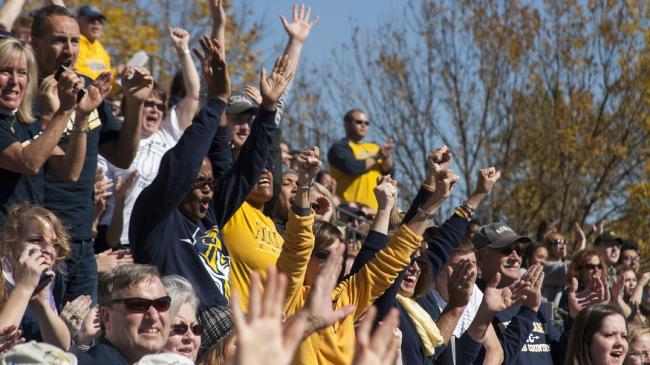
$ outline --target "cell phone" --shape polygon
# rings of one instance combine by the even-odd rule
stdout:
[[[63,72],[67,71],[68,69],[67,67],[61,64],[57,68],[54,75],[55,80],[59,80]],[[77,95],[77,103],[81,101],[81,100],[84,96],[86,92],[86,88],[79,90],[78,94]]]
[[[37,294],[38,293],[42,290],[52,281],[53,277],[49,275],[46,274],[47,269],[46,271],[45,269],[42,273],[38,283],[33,293],[33,294]],[[31,249],[28,256],[32,256],[36,251],[36,249]]]

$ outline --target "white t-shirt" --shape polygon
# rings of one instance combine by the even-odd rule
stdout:
[[[455,338],[460,338],[463,334],[470,326],[477,312],[482,301],[483,295],[482,291],[475,284],[470,299],[461,316],[453,333]],[[435,298],[439,308],[441,313],[447,305],[447,301],[442,298],[440,294],[435,288],[431,288],[431,291]]]
[[[128,169],[122,169],[115,166],[106,160],[100,155],[98,159],[98,168],[103,168],[107,178],[111,179],[115,182],[117,177],[121,177],[124,182],[132,172],[137,170],[139,174],[132,188],[127,195],[124,206],[123,217],[123,227],[120,242],[124,244],[128,243],[128,227],[132,210],[135,202],[140,193],[150,184],[157,175],[161,160],[164,154],[176,144],[184,132],[180,127],[174,106],[172,107],[164,118],[158,131],[147,137],[141,137],[137,153],[132,163]],[[100,220],[100,225],[109,225],[112,219],[115,202],[115,196],[113,195],[108,199],[106,210]]]

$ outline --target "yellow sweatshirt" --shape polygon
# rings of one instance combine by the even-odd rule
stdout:
[[[289,211],[289,219],[284,238],[279,234],[273,221],[260,210],[255,208],[245,201],[234,215],[228,221],[222,230],[226,248],[231,259],[231,267],[230,276],[232,288],[240,294],[242,309],[247,312],[248,306],[251,280],[253,272],[258,271],[264,279],[266,269],[275,265],[286,242],[290,243],[290,246],[309,246],[309,252],[300,252],[301,255],[309,256],[314,240],[312,229],[314,214],[304,217],[297,216],[293,211]]]
[[[373,190],[376,185],[377,178],[383,174],[381,168],[383,161],[380,161],[364,173],[359,175],[349,175],[334,166],[330,166],[330,172],[337,182],[337,195],[341,197],[347,202],[357,202],[365,204],[371,208],[376,210],[378,206]],[[379,152],[381,148],[378,144],[367,142],[361,142],[347,141],[350,148],[356,159],[361,160],[368,158],[366,157],[374,156]]]
[[[381,251],[358,272],[337,285],[332,294],[332,298],[335,310],[350,304],[357,306],[355,312],[342,321],[310,336],[300,345],[292,363],[309,365],[316,364],[329,364],[346,365],[351,363],[354,355],[355,337],[354,323],[387,288],[392,284],[399,274],[410,262],[410,256],[420,245],[422,238],[403,225],[391,238],[387,247]],[[310,287],[304,286],[293,296],[287,299],[286,312],[287,316],[291,315],[298,311],[304,304]],[[297,278],[290,275],[289,281],[304,280],[304,275]],[[301,263],[300,257],[286,259],[287,263],[292,260]]]

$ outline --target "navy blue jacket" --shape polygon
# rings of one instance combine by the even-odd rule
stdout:
[[[260,109],[250,135],[242,148],[240,157],[234,164],[215,184],[214,194],[205,218],[201,220],[193,220],[184,216],[178,208],[199,172],[204,156],[208,155],[212,164],[223,166],[224,152],[231,153],[222,147],[228,143],[225,128],[218,131],[219,119],[225,107],[225,102],[213,98],[204,106],[184,133],[176,146],[167,152],[162,159],[158,175],[150,185],[142,191],[135,203],[131,219],[129,237],[135,262],[156,265],[163,275],[181,275],[193,283],[200,300],[201,308],[228,304],[230,259],[223,241],[220,229],[239,208],[256,183],[268,156],[275,124],[274,119],[275,113]]]

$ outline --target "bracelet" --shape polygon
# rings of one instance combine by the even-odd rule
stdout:
[[[84,134],[89,134],[87,133],[91,130],[88,127],[80,128],[76,126],[73,126],[73,127],[70,131],[71,134],[79,134],[77,135]]]
[[[307,185],[297,185],[297,189],[300,190],[310,190],[313,186],[313,182],[311,182]]]
[[[183,55],[188,54],[190,54],[190,50],[186,48],[187,49],[181,49],[183,50],[179,51],[179,54]]]
[[[429,212],[425,210],[421,207],[419,207],[418,206],[417,211],[425,215],[427,217],[425,218],[430,218],[434,216],[435,216],[435,212]]]
[[[463,201],[460,206],[462,208],[467,210],[472,213],[474,213],[476,210],[476,208],[474,208],[470,207],[467,201]]]

